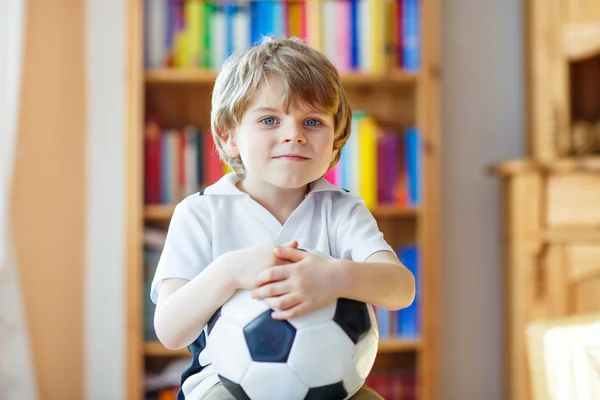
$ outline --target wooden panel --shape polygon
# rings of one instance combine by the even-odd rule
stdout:
[[[569,60],[574,61],[581,60],[595,56],[600,54],[600,18],[596,21],[587,23],[573,24],[565,26],[563,30],[563,42],[564,50]]]
[[[143,214],[141,206],[143,202],[143,161],[142,157],[143,101],[142,49],[140,45],[143,31],[142,20],[143,13],[142,0],[128,0],[127,5],[127,68],[126,75],[127,83],[126,102],[127,124],[126,128],[127,138],[125,155],[127,168],[125,201],[126,209],[125,231],[126,235],[126,268],[124,272],[126,308],[126,333],[125,360],[126,375],[123,398],[129,400],[141,400],[143,396],[143,383],[144,369],[142,341],[143,337],[143,273],[142,244]]]
[[[504,222],[505,266],[504,293],[507,293],[506,304],[504,308],[506,325],[506,346],[508,350],[508,357],[505,366],[505,374],[507,394],[513,400],[527,400],[528,384],[525,372],[526,359],[523,333],[526,325],[530,319],[535,303],[537,294],[532,288],[532,284],[537,278],[539,263],[539,250],[536,239],[536,231],[540,224],[543,205],[541,201],[543,189],[543,183],[540,175],[533,173],[528,173],[504,180]]]
[[[574,24],[587,22],[596,20],[600,20],[600,2],[597,0],[562,0],[562,17],[565,22]]]
[[[558,156],[568,154],[569,150],[569,127],[569,93],[567,68],[562,47],[561,13],[560,0],[529,0],[528,5],[528,45],[527,49],[528,61],[527,77],[528,85],[528,142],[529,152],[536,160],[547,160],[554,159]]]
[[[591,279],[595,279],[600,277],[600,245],[575,245],[569,246],[568,255],[568,281],[574,284]]]
[[[566,174],[554,175],[548,178],[547,195],[547,200],[548,204],[546,218],[548,226],[567,225],[580,225],[584,226],[595,225],[600,225],[600,175],[596,174],[580,174],[572,173]]]
[[[32,381],[42,399],[83,399],[84,366],[83,295],[85,259],[85,124],[84,0],[59,0],[50,2],[43,0],[29,0],[26,9],[25,34],[21,103],[10,214],[13,221],[16,251],[37,383]]]

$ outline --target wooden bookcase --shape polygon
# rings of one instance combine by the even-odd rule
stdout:
[[[526,344],[527,328],[533,321],[599,311],[600,307],[597,294],[600,289],[600,108],[600,4],[596,1],[566,0],[527,0],[526,4],[527,60],[527,158],[510,161],[494,167],[493,171],[501,178],[503,195],[504,277],[506,357],[505,368],[507,399],[523,400],[532,398],[528,351]]]
[[[421,250],[421,285],[419,289],[421,300],[421,338],[408,340],[400,338],[383,339],[380,344],[380,352],[374,369],[387,369],[409,365],[417,371],[419,399],[430,400],[437,398],[437,365],[438,247],[440,142],[439,137],[439,69],[438,52],[439,36],[438,0],[422,1],[420,30],[421,68],[418,74],[408,74],[398,70],[390,70],[380,74],[343,74],[343,82],[353,107],[359,106],[381,121],[391,126],[402,127],[412,124],[418,128],[423,136],[423,204],[417,209],[408,209],[387,205],[372,210],[387,240],[394,246],[406,243],[417,243]],[[126,236],[127,268],[125,272],[127,308],[126,379],[125,398],[135,400],[143,399],[143,380],[145,368],[148,364],[187,354],[187,350],[172,352],[156,342],[145,342],[143,336],[143,229],[146,222],[168,224],[174,206],[145,206],[143,196],[143,130],[146,104],[151,104],[162,111],[171,125],[178,126],[191,123],[201,127],[209,127],[210,95],[216,72],[200,70],[145,70],[143,63],[143,0],[128,0],[128,4],[127,135],[127,207]]]

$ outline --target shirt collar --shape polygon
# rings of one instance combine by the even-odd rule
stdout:
[[[241,179],[234,171],[226,174],[215,183],[205,188],[204,195],[247,195],[236,187],[236,185]],[[332,184],[323,177],[310,184],[311,189],[308,195],[318,192],[331,191],[335,191],[343,193],[347,193],[344,190]]]

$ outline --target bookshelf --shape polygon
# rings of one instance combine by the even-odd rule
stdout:
[[[416,372],[418,400],[431,400],[437,398],[437,289],[439,198],[439,159],[440,155],[439,120],[438,0],[421,2],[420,25],[420,67],[418,72],[406,72],[401,69],[387,67],[378,72],[342,72],[342,80],[352,107],[367,110],[373,118],[385,125],[399,128],[416,126],[422,136],[422,201],[418,207],[408,207],[391,204],[381,204],[371,209],[387,240],[396,248],[402,244],[416,243],[420,250],[420,336],[416,338],[390,337],[381,339],[378,359],[373,370],[390,370],[407,366]],[[166,121],[173,126],[192,124],[201,127],[209,127],[210,95],[216,74],[214,70],[190,68],[144,68],[144,0],[128,0],[128,41],[127,196],[127,268],[125,272],[127,305],[126,398],[140,400],[144,398],[143,386],[144,372],[148,365],[164,364],[164,360],[189,356],[187,350],[169,351],[157,341],[144,341],[143,322],[143,232],[146,224],[166,227],[174,209],[172,204],[144,205],[144,129],[145,117],[148,109],[159,110]]]

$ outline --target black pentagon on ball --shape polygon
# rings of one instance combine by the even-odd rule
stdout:
[[[314,388],[310,388],[304,400],[341,400],[345,399],[348,394],[342,382],[340,382],[333,384]]]
[[[241,385],[234,382],[218,374],[220,380],[223,385],[232,396],[237,400],[251,400],[244,390]]]
[[[211,335],[210,334],[214,326],[221,315],[221,308],[219,308],[213,315],[208,322],[207,327],[207,334]]]
[[[283,320],[274,320],[271,316],[272,310],[267,310],[252,321],[247,325],[243,329],[247,344],[252,360],[258,362],[275,362],[286,363],[289,356],[296,333],[296,329],[287,321]]]
[[[338,299],[335,313],[334,320],[344,331],[355,344],[359,342],[369,331],[371,328],[371,322],[366,303],[343,298]]]

